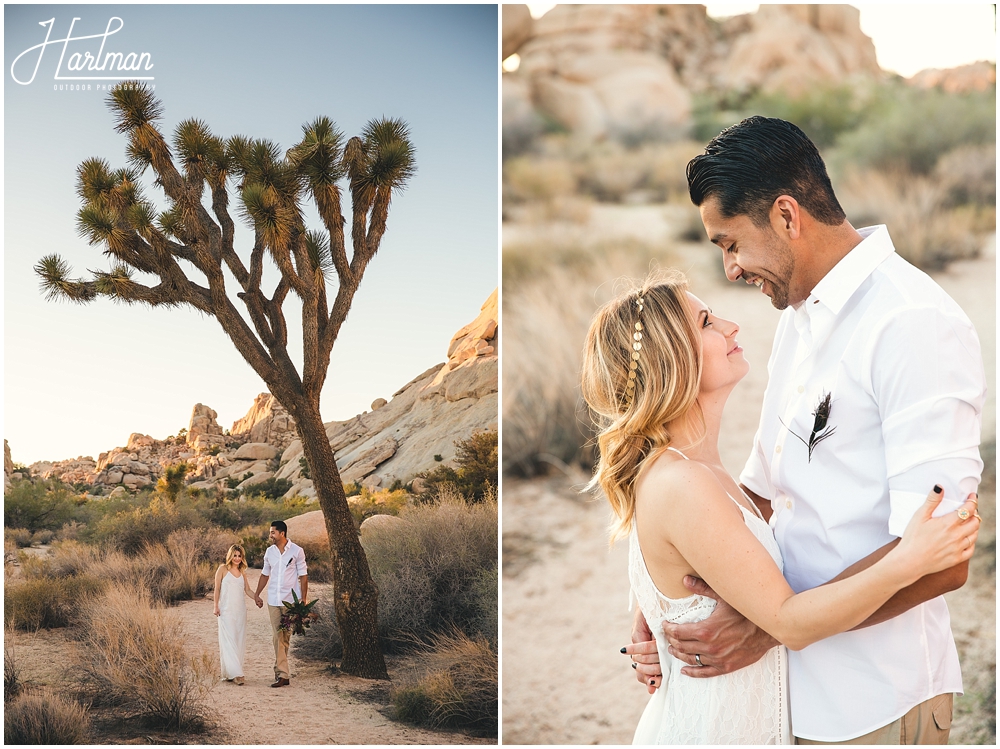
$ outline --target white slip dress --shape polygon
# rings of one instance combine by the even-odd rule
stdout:
[[[220,614],[218,621],[221,673],[223,678],[228,680],[244,676],[244,664],[247,614],[244,596],[244,577],[235,577],[227,570],[222,579],[219,602]]]
[[[634,521],[629,540],[629,575],[632,592],[656,640],[663,672],[662,683],[649,700],[635,732],[632,744],[729,744],[764,745],[792,743],[788,707],[787,680],[787,656],[784,646],[775,647],[756,663],[732,673],[708,678],[694,678],[683,675],[680,670],[687,665],[667,653],[668,642],[661,626],[663,622],[690,623],[706,619],[715,608],[716,600],[696,594],[682,599],[669,599],[657,589],[647,569],[640,548]],[[782,570],[781,554],[769,525],[756,511],[752,512],[734,499],[748,527]],[[668,448],[686,458],[680,451]]]

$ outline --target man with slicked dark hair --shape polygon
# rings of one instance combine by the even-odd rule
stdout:
[[[782,313],[768,365],[769,379],[758,430],[739,483],[770,523],[783,556],[785,576],[795,593],[867,568],[897,544],[908,521],[932,485],[941,484],[945,495],[940,513],[954,510],[967,495],[975,497],[983,466],[978,449],[986,384],[978,338],[968,317],[934,281],[896,254],[885,225],[855,230],[839,204],[818,149],[796,125],[779,119],[752,117],[721,132],[686,166],[690,197],[699,210],[710,241],[721,249],[727,279],[756,285]],[[967,563],[922,579],[897,594],[858,628],[789,654],[790,715],[796,743],[948,743],[953,694],[963,689],[944,593],[962,587],[968,575]],[[693,678],[709,678],[754,664],[776,642],[720,599],[711,617],[693,624],[664,624],[672,656],[688,664],[681,672]],[[659,655],[640,611],[632,635],[639,681],[660,685]],[[688,577],[684,584],[693,592],[719,597],[700,579]]]

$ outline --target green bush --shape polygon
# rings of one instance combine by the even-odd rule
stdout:
[[[16,545],[17,548],[27,548],[31,546],[32,540],[34,535],[29,529],[23,528],[5,528],[5,541],[9,541]]]
[[[24,693],[5,705],[4,714],[5,731],[4,740],[5,745],[46,745],[51,746],[88,743],[90,720],[85,710],[77,703],[67,700],[48,690],[41,690]]]
[[[4,527],[26,528],[30,531],[47,530],[56,531],[74,517],[78,498],[60,482],[50,480],[37,482],[23,481],[17,482],[4,494]]]
[[[306,558],[308,573],[309,582],[324,583],[333,582],[333,561],[328,543],[300,543]]]
[[[458,630],[434,636],[430,645],[418,655],[416,666],[409,678],[404,677],[390,692],[390,699],[394,707],[394,716],[397,720],[435,727],[452,727],[470,729],[484,735],[496,735],[498,724],[498,660],[496,651],[484,638],[470,638]]]
[[[866,105],[870,105],[869,99],[858,95],[857,87],[844,84],[813,85],[804,95],[791,97],[783,93],[755,94],[743,106],[744,112],[782,119],[796,124],[821,149],[832,146],[840,135],[856,128],[863,122]]]
[[[364,486],[359,493],[348,500],[349,509],[358,528],[369,517],[382,514],[396,516],[406,504],[410,496],[408,492],[402,489],[373,491]]]
[[[155,496],[146,507],[139,507],[119,512],[112,516],[105,516],[98,523],[94,533],[95,540],[102,545],[133,555],[137,554],[146,546],[165,542],[168,536],[175,531],[187,528],[204,527],[208,523],[194,507],[161,500]]]
[[[291,489],[292,484],[291,480],[272,477],[243,490],[245,494],[264,497],[274,500],[278,500]]]
[[[836,162],[879,169],[901,170],[919,175],[930,174],[941,156],[961,146],[995,144],[996,128],[995,89],[986,92],[948,93],[936,88],[926,89],[897,85],[883,88],[866,112],[865,120],[855,129],[838,137]]]
[[[257,526],[279,518],[287,519],[311,510],[304,497],[294,497],[286,499],[276,499],[255,495],[245,495],[219,502],[204,500],[195,505],[204,519],[213,525],[229,530],[238,531],[249,526]]]
[[[496,430],[475,432],[469,438],[455,442],[456,448],[455,469],[448,466],[439,466],[430,471],[425,471],[418,475],[430,484],[432,491],[440,492],[445,489],[456,491],[472,501],[480,501],[494,493],[498,483],[498,434]]]

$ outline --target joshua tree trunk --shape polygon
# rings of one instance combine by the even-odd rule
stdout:
[[[78,193],[84,202],[76,223],[91,244],[102,244],[113,262],[109,271],[95,271],[93,280],[69,279],[69,265],[56,254],[41,259],[35,268],[49,297],[85,303],[103,295],[124,303],[171,307],[186,304],[216,318],[238,351],[266,383],[271,392],[295,418],[327,528],[334,563],[335,611],[344,646],[342,671],[369,678],[386,678],[387,672],[378,642],[377,593],[348,506],[335,460],[318,409],[333,347],[368,264],[377,252],[384,233],[392,194],[403,186],[415,170],[406,124],[396,119],[370,121],[360,136],[343,143],[343,136],[329,119],[322,117],[303,127],[303,139],[283,155],[275,143],[235,136],[225,141],[213,135],[204,122],[191,119],[177,125],[172,152],[155,124],[163,109],[146,85],[127,82],[112,89],[108,104],[117,117],[116,129],[130,138],[127,153],[133,168],[114,170],[102,159],[88,159],[78,169]],[[235,224],[229,212],[229,180],[236,180],[242,216],[255,232],[248,265],[234,248]],[[282,305],[290,293],[301,301],[302,367],[297,369],[287,352],[288,331]],[[169,208],[160,214],[142,195],[139,176],[151,166],[168,201]],[[339,182],[347,176],[351,195],[351,253],[347,248]],[[311,197],[323,223],[323,232],[305,229],[302,203]],[[262,289],[263,267],[269,260],[281,275],[269,299]],[[134,270],[160,278],[157,285],[149,286],[133,281]],[[334,275],[337,281],[331,305],[326,288]],[[211,213],[202,200],[207,186],[211,197]]]
[[[331,544],[335,582],[335,612],[344,650],[341,668],[344,672],[366,678],[379,679],[388,678],[384,659],[378,644],[378,638],[370,635],[377,630],[377,613],[378,591],[372,579],[364,550],[360,542],[348,505],[334,454],[327,437],[318,406],[304,402],[293,412]]]

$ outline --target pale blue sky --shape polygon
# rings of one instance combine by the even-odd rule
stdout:
[[[76,233],[75,169],[82,160],[97,155],[124,167],[125,139],[114,131],[104,91],[54,90],[61,44],[48,46],[31,85],[18,85],[11,77],[11,63],[21,52],[43,41],[47,30],[38,23],[55,17],[51,39],[64,38],[75,16],[74,36],[103,33],[113,15],[125,25],[105,42],[104,51],[149,53],[165,115],[161,125],[168,138],[179,121],[193,116],[205,120],[218,136],[240,134],[273,140],[285,150],[301,138],[301,125],[323,114],[332,118],[349,138],[376,116],[400,117],[409,123],[419,169],[406,190],[394,200],[381,249],[369,268],[334,352],[322,403],[324,420],[348,418],[390,395],[423,370],[444,360],[450,336],[473,319],[498,282],[498,60],[496,6],[237,6],[8,6],[4,7],[4,284],[5,302],[4,433],[16,462],[93,455],[124,443],[133,430],[162,438],[186,426],[196,401],[213,407],[225,428],[245,413],[264,385],[237,353],[214,320],[190,310],[153,310],[98,301],[86,306],[44,301],[31,266],[43,255],[58,251],[79,274],[108,264],[97,247],[90,247]],[[71,43],[60,75],[74,50],[97,52],[101,39]],[[14,70],[19,80],[28,80],[36,58],[28,53]],[[236,247],[246,255],[248,231],[243,228]]]

